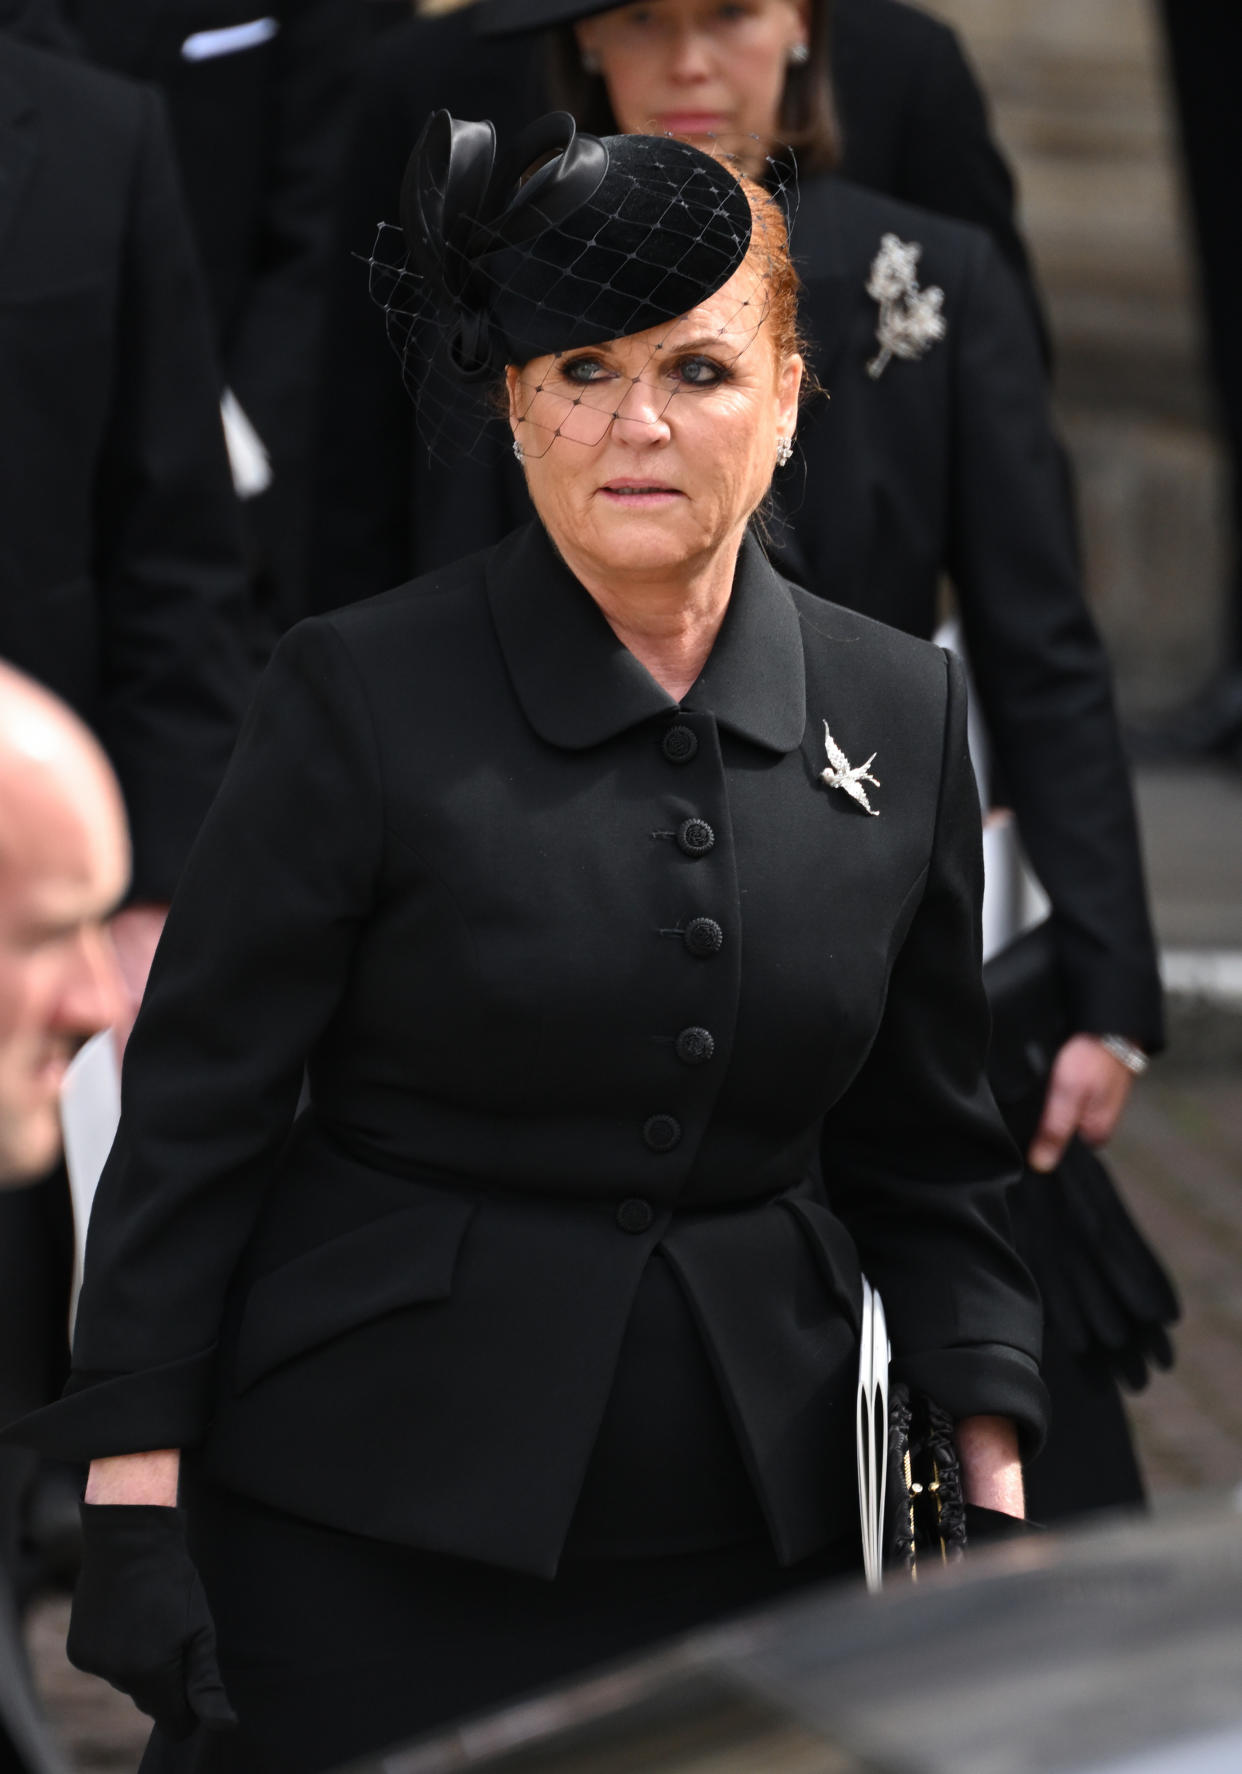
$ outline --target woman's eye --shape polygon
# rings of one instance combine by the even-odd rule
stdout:
[[[604,378],[607,373],[603,365],[596,359],[585,357],[571,360],[561,366],[561,373],[568,381],[582,385],[591,383]]]
[[[728,372],[723,366],[706,357],[696,356],[682,360],[676,367],[676,371],[681,380],[692,386],[699,387],[710,387],[718,384],[726,379]]]

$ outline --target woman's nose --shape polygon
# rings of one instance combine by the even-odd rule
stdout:
[[[656,384],[635,377],[629,384],[615,409],[615,434],[625,441],[635,445],[645,445],[667,439],[671,432],[666,417],[670,394]]]
[[[707,78],[711,72],[711,46],[706,34],[692,27],[678,30],[672,41],[671,54],[671,71],[674,78],[683,82],[697,81]]]

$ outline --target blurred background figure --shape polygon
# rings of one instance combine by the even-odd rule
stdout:
[[[1238,295],[1242,282],[1242,211],[1237,198],[1237,174],[1242,161],[1242,113],[1237,94],[1237,71],[1242,62],[1242,9],[1208,0],[1160,0],[1198,254],[1200,289],[1217,417],[1228,458],[1228,484],[1232,518],[1232,553],[1220,641],[1220,667],[1199,693],[1156,722],[1137,729],[1132,740],[1138,756],[1173,759],[1219,755],[1242,769],[1242,333],[1237,320]]]
[[[264,652],[276,636],[303,613],[309,423],[321,325],[321,305],[346,99],[367,22],[364,0],[77,0],[62,3],[90,60],[157,85],[165,97],[188,210],[207,282],[235,481],[244,502],[250,569]]]
[[[26,1182],[45,1174],[60,1150],[58,1094],[65,1068],[81,1041],[120,1018],[125,995],[106,925],[127,889],[129,849],[120,787],[99,744],[70,710],[34,682],[0,661],[0,1186]],[[63,1765],[46,1736],[30,1691],[16,1624],[16,1606],[7,1571],[0,1570],[0,1768],[9,1774],[62,1774]]]
[[[225,766],[249,687],[254,639],[239,523],[219,415],[219,388],[206,305],[158,96],[65,55],[53,7],[30,0],[0,0],[0,399],[10,445],[9,467],[0,481],[0,655],[54,690],[95,732],[121,783],[133,837],[133,875],[129,897],[109,922],[127,992],[121,1025],[132,1019],[180,867]],[[0,1197],[0,1416],[10,1417],[57,1393],[67,1369],[67,1310],[74,1235],[63,1174]],[[33,1472],[23,1452],[0,1453],[0,1560],[11,1570],[18,1560],[19,1506]],[[74,1533],[72,1492],[50,1514],[43,1541]]]

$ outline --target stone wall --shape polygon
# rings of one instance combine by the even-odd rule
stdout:
[[[1114,655],[1123,705],[1134,713],[1166,705],[1191,689],[1212,667],[1218,642],[1228,540],[1222,467],[1202,360],[1198,310],[1170,93],[1166,86],[1158,16],[1152,0],[936,0],[932,8],[959,30],[992,99],[997,131],[1018,173],[1022,215],[1044,288],[1056,346],[1059,409],[1078,472],[1090,593]]]

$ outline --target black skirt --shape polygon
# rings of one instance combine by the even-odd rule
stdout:
[[[790,1568],[779,1567],[767,1538],[693,1553],[628,1559],[568,1558],[552,1581],[397,1546],[301,1521],[198,1481],[189,1500],[194,1549],[217,1625],[222,1673],[240,1728],[172,1743],[154,1729],[139,1774],[319,1774],[367,1753],[406,1741],[701,1625],[755,1607],[858,1568],[857,1534]]]

